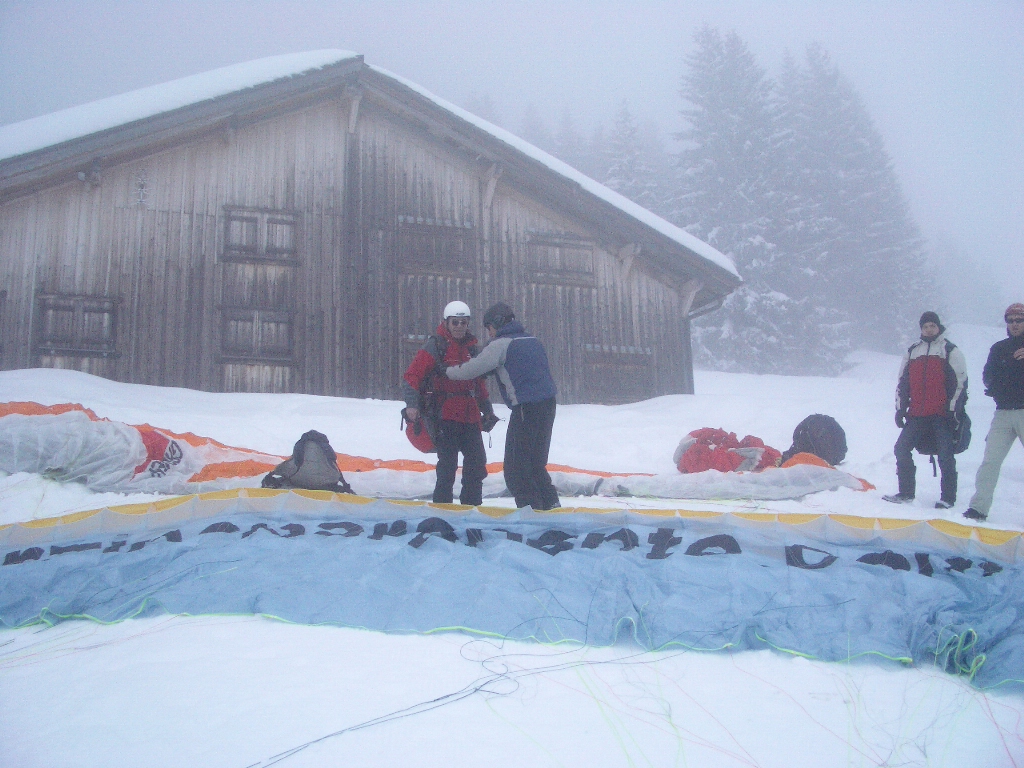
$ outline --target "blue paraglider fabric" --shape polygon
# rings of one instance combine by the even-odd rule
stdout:
[[[388,632],[466,631],[513,639],[605,645],[626,641],[653,650],[677,647],[705,650],[772,647],[825,660],[844,660],[871,655],[940,666],[983,687],[1019,683],[1024,676],[1024,581],[1017,553],[1019,537],[988,545],[971,536],[951,536],[923,522],[889,530],[849,527],[824,516],[796,524],[734,515],[693,516],[582,512],[542,514],[527,509],[508,514],[446,510],[438,507],[283,493],[264,497],[208,500],[198,496],[167,510],[132,516],[106,510],[83,519],[45,527],[10,526],[0,532],[0,625],[11,628],[83,617],[107,623],[149,614],[262,614],[294,622],[368,628]]]

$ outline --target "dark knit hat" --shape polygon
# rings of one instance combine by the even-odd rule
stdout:
[[[498,330],[515,318],[514,313],[510,306],[502,302],[498,302],[490,307],[485,313],[483,317],[484,326],[490,326]]]
[[[923,326],[925,323],[932,322],[941,327],[942,325],[938,315],[933,311],[926,311],[921,316],[919,322],[919,326]]]
[[[1013,303],[1008,307],[1004,313],[1004,321],[1011,316],[1024,316],[1024,304],[1020,303]]]

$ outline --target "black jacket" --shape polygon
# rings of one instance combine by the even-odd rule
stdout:
[[[1013,356],[1014,351],[1024,346],[1024,336],[1005,338],[992,346],[983,371],[983,381],[986,388],[985,393],[994,399],[998,410],[1009,410],[1024,409],[1024,360],[1016,360]]]

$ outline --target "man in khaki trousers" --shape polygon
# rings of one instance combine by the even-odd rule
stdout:
[[[987,394],[995,400],[997,409],[987,437],[985,455],[976,475],[975,492],[963,517],[983,522],[988,516],[1001,466],[1015,440],[1020,440],[1024,446],[1024,303],[1015,303],[1008,307],[1004,315],[1007,326],[1008,337],[992,346],[982,374]]]

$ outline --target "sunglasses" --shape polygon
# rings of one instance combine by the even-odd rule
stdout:
[[[1006,322],[1009,326],[1009,324],[1024,324],[1024,317],[1012,317],[1006,318]]]
[[[467,318],[449,318],[449,323],[454,326],[468,326],[471,321]]]

